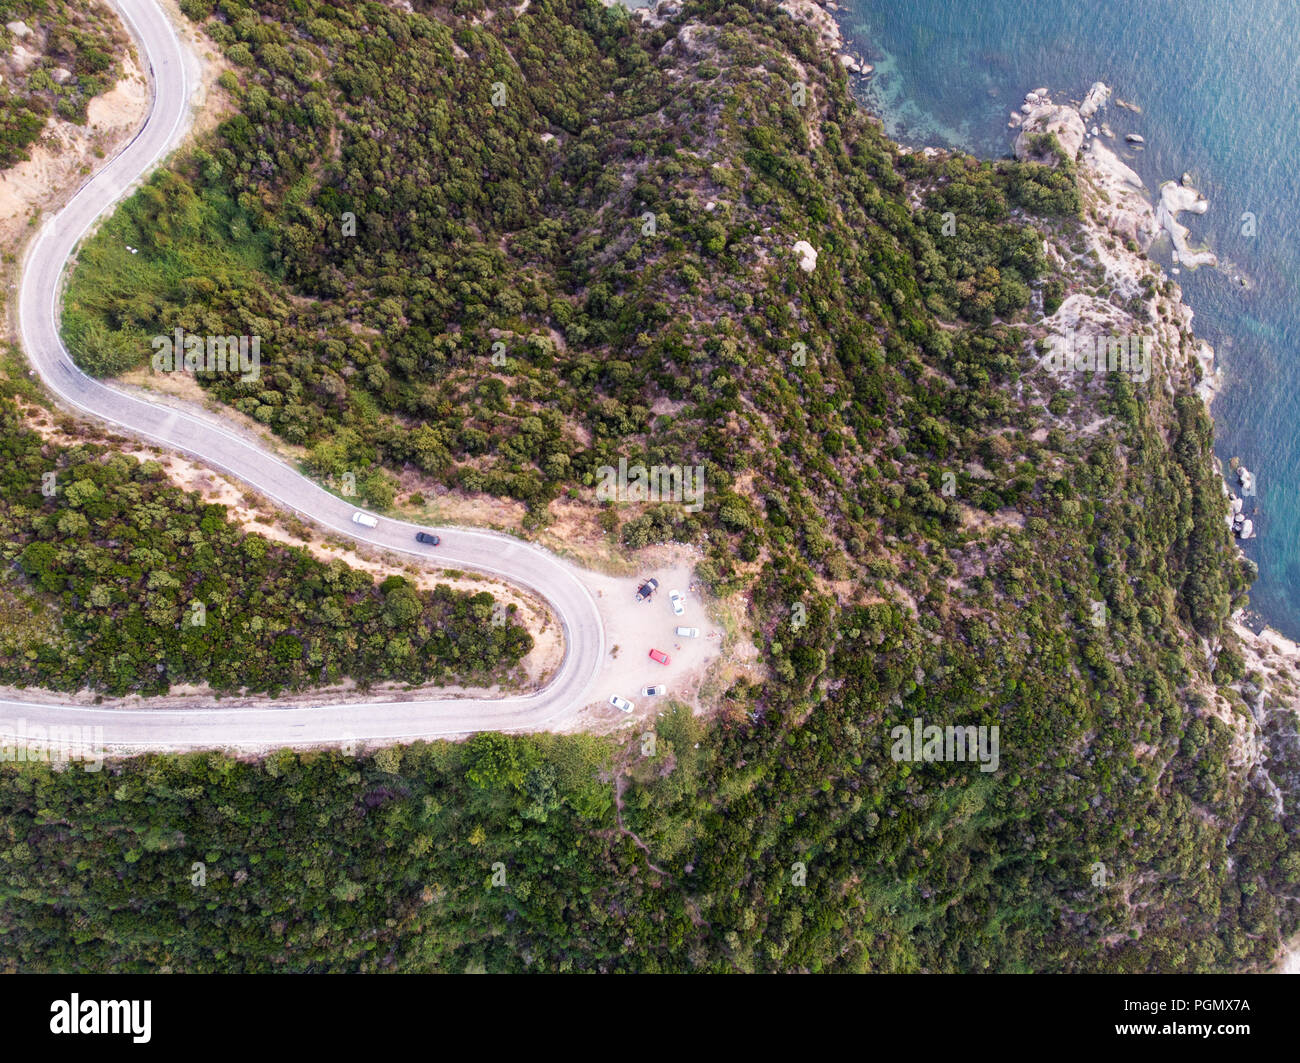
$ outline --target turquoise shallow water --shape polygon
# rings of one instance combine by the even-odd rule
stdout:
[[[1300,329],[1297,325],[1300,238],[1295,225],[1300,203],[1300,4],[1293,0],[845,0],[840,20],[850,40],[877,68],[863,100],[903,143],[960,147],[985,157],[1008,155],[1013,135],[1006,121],[1030,89],[1047,86],[1055,99],[1080,99],[1094,80],[1104,80],[1119,97],[1142,107],[1140,116],[1111,104],[1103,115],[1117,134],[1141,133],[1148,145],[1128,160],[1151,189],[1188,171],[1211,202],[1207,215],[1182,217],[1194,234],[1255,283],[1245,292],[1223,273],[1204,269],[1178,275],[1198,334],[1213,344],[1228,381],[1214,408],[1220,459],[1237,456],[1258,475],[1258,536],[1245,550],[1261,566],[1252,604],[1274,628],[1300,639]],[[1256,235],[1243,235],[1243,213],[1256,217]]]

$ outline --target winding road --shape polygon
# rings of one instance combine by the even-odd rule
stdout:
[[[180,143],[189,126],[191,89],[197,82],[198,63],[155,0],[111,0],[137,45],[152,82],[152,108],[137,136],[46,223],[28,250],[18,298],[18,328],[29,360],[48,388],[68,406],[130,434],[189,455],[244,482],[281,505],[344,537],[450,568],[472,570],[508,579],[545,599],[562,625],[566,654],[550,684],[532,695],[506,698],[352,702],[319,707],[277,706],[272,700],[255,706],[169,709],[58,704],[45,699],[0,699],[0,739],[27,740],[36,728],[103,727],[103,745],[110,749],[258,748],[428,738],[491,730],[542,730],[595,700],[591,690],[606,653],[605,628],[595,600],[567,561],[508,536],[456,528],[440,529],[444,544],[433,552],[415,545],[416,526],[384,517],[375,529],[363,529],[350,519],[356,507],[329,493],[280,460],[203,413],[164,408],[90,378],[74,365],[60,338],[58,306],[62,273],[90,228]]]

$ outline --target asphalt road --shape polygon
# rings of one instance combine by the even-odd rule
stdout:
[[[197,62],[154,0],[110,0],[135,38],[154,85],[152,110],[136,138],[46,223],[28,250],[19,293],[19,331],[29,360],[44,382],[65,404],[123,431],[192,456],[243,481],[289,510],[296,511],[335,533],[407,555],[436,559],[439,567],[465,569],[503,577],[544,597],[562,623],[566,650],[562,665],[545,689],[527,697],[363,702],[316,707],[278,706],[272,699],[253,707],[170,710],[51,704],[46,700],[0,700],[0,738],[22,738],[40,727],[103,727],[103,742],[110,747],[163,749],[240,748],[425,738],[484,730],[542,730],[594,700],[591,689],[606,652],[604,627],[594,599],[567,562],[519,540],[489,532],[441,528],[442,546],[430,549],[413,542],[417,526],[381,517],[377,529],[362,528],[350,519],[357,508],[321,488],[275,457],[206,414],[161,407],[89,378],[74,365],[58,334],[58,296],[63,269],[86,233],[178,144],[188,127],[190,94],[197,77]]]

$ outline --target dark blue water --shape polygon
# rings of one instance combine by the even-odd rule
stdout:
[[[863,100],[903,143],[959,147],[988,158],[1008,155],[1014,134],[1006,120],[1030,89],[1047,86],[1056,100],[1080,100],[1093,80],[1104,80],[1119,97],[1142,107],[1140,116],[1111,104],[1101,115],[1118,135],[1141,133],[1148,145],[1127,159],[1151,189],[1188,171],[1211,202],[1207,215],[1182,215],[1196,240],[1208,242],[1229,270],[1183,270],[1176,278],[1195,314],[1195,332],[1214,346],[1228,383],[1213,405],[1221,460],[1237,456],[1257,475],[1258,535],[1245,549],[1261,568],[1251,601],[1269,623],[1292,638],[1300,638],[1300,336],[1297,323],[1300,240],[1295,224],[1300,198],[1300,1],[1288,0],[842,0],[841,22],[853,46],[877,66]],[[1239,270],[1255,285],[1245,292],[1228,277]],[[1243,213],[1257,218],[1255,236],[1243,235]]]

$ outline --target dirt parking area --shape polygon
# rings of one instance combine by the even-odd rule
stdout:
[[[635,592],[641,581],[583,571],[580,576],[593,593],[606,627],[607,656],[592,692],[599,698],[575,722],[583,731],[621,725],[630,718],[643,719],[662,709],[669,700],[687,703],[700,712],[699,691],[705,676],[722,652],[723,630],[711,620],[692,581],[694,558],[679,555],[669,563],[647,565],[641,578],[656,577],[660,586],[650,601],[635,602]],[[635,712],[625,715],[607,702],[613,693],[632,701]],[[685,598],[683,615],[675,616],[668,597],[671,590],[680,590]],[[663,697],[647,697],[641,693],[644,687],[661,684],[668,688]],[[674,634],[676,626],[697,628],[700,636],[691,638]],[[670,658],[667,666],[649,658],[651,648],[663,651]]]

